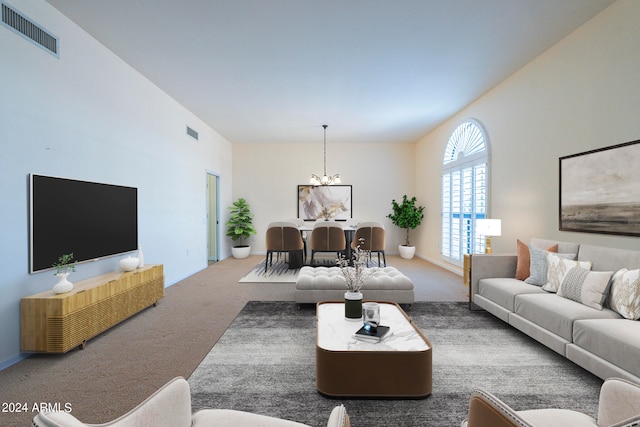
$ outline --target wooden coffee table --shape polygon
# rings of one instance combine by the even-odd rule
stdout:
[[[322,394],[333,397],[416,398],[423,398],[431,394],[432,386],[432,347],[429,341],[398,304],[390,302],[380,302],[381,324],[391,327],[390,334],[378,343],[363,342],[351,336],[362,326],[362,322],[346,320],[344,316],[344,302],[321,302],[317,304],[316,315],[317,336],[316,343],[316,376],[317,390]]]

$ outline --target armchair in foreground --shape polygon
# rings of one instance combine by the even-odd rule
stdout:
[[[192,415],[191,410],[191,398],[189,384],[183,377],[177,377],[162,387],[134,409],[113,421],[103,424],[85,424],[67,412],[41,412],[33,418],[32,427],[84,427],[88,426],[97,427],[138,427],[143,426],[166,427],[242,427],[246,426],[277,427],[302,427],[306,425],[295,422],[241,411],[218,409],[203,409]],[[344,407],[341,405],[334,408],[329,417],[327,427],[349,427],[349,418]]]
[[[640,386],[622,379],[610,378],[603,383],[600,393],[597,421],[584,413],[563,409],[540,409],[515,411],[490,393],[482,390],[474,390],[471,395],[468,419],[462,423],[462,427],[553,427],[557,426],[568,427],[635,427],[640,426]]]

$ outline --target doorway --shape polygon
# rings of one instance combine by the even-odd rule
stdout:
[[[219,259],[219,247],[218,243],[219,229],[219,177],[213,173],[207,172],[207,230],[208,264],[216,263]]]

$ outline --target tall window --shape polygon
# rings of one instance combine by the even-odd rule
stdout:
[[[464,254],[483,253],[485,249],[484,239],[476,233],[475,220],[487,217],[487,200],[489,148],[485,133],[480,124],[474,120],[467,120],[456,128],[450,137],[445,150],[442,172],[442,254],[445,260],[461,266]]]

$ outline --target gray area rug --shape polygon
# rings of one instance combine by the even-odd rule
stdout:
[[[289,269],[287,262],[275,261],[269,267],[265,275],[265,260],[256,265],[249,273],[239,280],[239,283],[257,283],[266,282],[289,283],[295,283],[300,269]]]
[[[516,410],[552,407],[579,410],[595,418],[601,380],[484,311],[469,311],[466,303],[443,302],[416,303],[408,313],[433,344],[433,391],[431,396],[420,400],[357,399],[330,399],[317,393],[315,385],[315,305],[304,306],[299,311],[293,302],[249,302],[189,379],[194,411],[206,407],[242,410],[289,419],[313,426],[325,426],[332,407],[342,403],[347,408],[353,426],[457,426],[466,417],[469,397],[473,388],[480,387],[492,392]],[[385,367],[372,367],[372,373]]]

